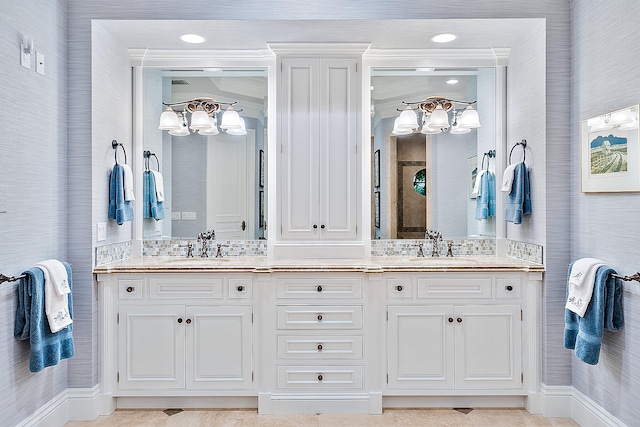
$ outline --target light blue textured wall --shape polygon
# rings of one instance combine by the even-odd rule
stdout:
[[[66,35],[66,10],[64,1],[5,0],[0,15],[0,95],[3,105],[0,123],[0,211],[7,211],[0,214],[0,274],[17,275],[41,260],[52,258],[67,260],[66,124],[67,120]],[[29,341],[16,341],[13,336],[17,282],[0,284],[0,410],[0,426],[12,426],[24,419],[67,388],[67,361],[34,374],[29,371]],[[35,55],[31,55],[31,70],[21,67],[19,60],[21,33],[33,38],[36,50],[45,55],[45,76],[35,73]]]
[[[597,257],[606,261],[621,274],[632,274],[640,270],[640,258],[638,254],[638,242],[640,238],[640,195],[636,193],[580,193],[580,121],[635,104],[640,103],[640,3],[636,0],[617,0],[606,2],[594,0],[572,1],[572,101],[571,138],[568,144],[571,148],[569,165],[571,186],[572,225],[571,232],[571,258]],[[640,416],[637,405],[640,386],[640,282],[625,282],[624,304],[625,328],[617,333],[605,332],[599,364],[595,366],[585,365],[573,357],[573,384],[578,389],[628,425],[640,426]]]

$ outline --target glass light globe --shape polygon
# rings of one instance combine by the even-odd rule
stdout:
[[[458,122],[460,128],[477,128],[481,127],[478,113],[470,104],[463,112]]]
[[[212,128],[210,123],[208,115],[203,109],[199,108],[191,114],[191,121],[190,128],[194,130],[207,129]]]
[[[394,127],[392,131],[392,134],[397,135],[405,135],[409,134],[413,132],[413,130],[409,128],[400,128],[398,127],[399,117],[397,117],[394,122]]]
[[[449,127],[449,121],[447,112],[443,109],[441,105],[438,104],[432,113],[427,127],[434,129],[445,129]]]
[[[158,129],[163,130],[178,130],[181,126],[181,121],[178,116],[176,112],[169,106],[167,106],[166,110],[161,114],[160,121]]]

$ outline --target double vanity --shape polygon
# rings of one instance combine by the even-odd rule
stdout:
[[[381,413],[383,407],[450,406],[526,406],[539,391],[540,299],[543,265],[506,257],[471,256],[454,258],[374,257],[367,259],[316,259],[276,260],[260,257],[194,258],[172,257],[144,257],[109,263],[95,268],[99,287],[102,391],[118,407],[257,407],[260,413],[337,412]]]

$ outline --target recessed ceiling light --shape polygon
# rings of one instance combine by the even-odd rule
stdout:
[[[457,39],[458,36],[456,34],[448,33],[444,33],[433,36],[431,39],[433,42],[440,43],[445,43],[450,42]]]
[[[196,34],[183,34],[179,36],[181,40],[187,43],[197,44],[205,42],[206,40],[204,37]]]
[[[457,84],[459,81],[456,79],[450,79],[446,81],[447,84],[452,85]]]

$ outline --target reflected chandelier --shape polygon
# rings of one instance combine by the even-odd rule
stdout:
[[[438,96],[431,96],[422,101],[414,102],[402,102],[407,107],[401,111],[400,115],[395,119],[394,126],[392,133],[396,135],[405,135],[415,132],[421,127],[420,133],[424,134],[436,134],[448,131],[452,134],[462,134],[470,132],[472,128],[477,128],[481,127],[478,113],[472,106],[478,101],[458,101]],[[419,127],[416,110],[422,111],[422,125]],[[455,104],[459,104],[466,105],[466,108],[461,111],[456,110]],[[450,110],[452,113],[452,121],[450,127],[449,114]],[[415,108],[411,106],[418,104]]]
[[[163,103],[167,108],[161,115],[158,129],[163,130],[167,130],[170,135],[177,136],[185,136],[190,134],[189,129],[196,131],[202,135],[216,135],[220,133],[219,128],[231,135],[246,135],[245,122],[233,108],[236,102],[227,103],[216,101],[213,98],[201,97],[187,101],[172,103]],[[228,105],[222,116],[222,120],[219,127],[216,114],[222,110],[222,105]],[[175,112],[172,107],[182,106],[183,112]],[[191,113],[190,126],[187,120],[187,112]]]

